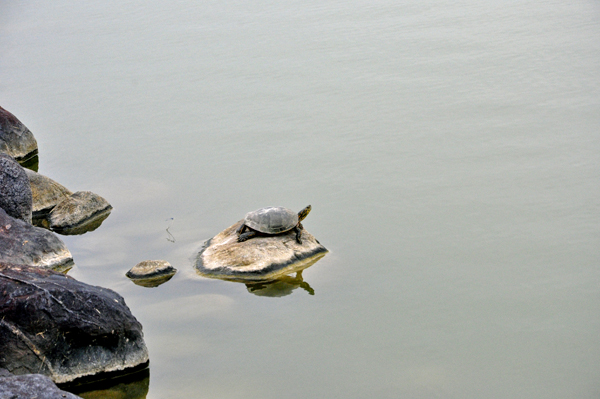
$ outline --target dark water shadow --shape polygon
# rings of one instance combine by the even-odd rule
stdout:
[[[72,393],[86,399],[99,399],[103,398],[120,399],[144,399],[148,396],[149,388],[150,372],[147,364],[141,368],[135,368],[132,372],[125,374],[121,374],[107,373],[102,380],[91,382],[84,381],[66,384],[60,384],[59,388]]]
[[[39,158],[38,151],[36,148],[36,150],[19,159],[17,159],[18,163],[23,167],[31,170],[35,172],[38,172],[39,166]]]

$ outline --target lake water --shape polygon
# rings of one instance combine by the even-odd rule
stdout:
[[[119,291],[142,324],[150,354],[149,398],[596,398],[600,397],[600,7],[595,1],[279,1],[234,1],[0,2],[0,105],[15,114],[38,138],[41,172],[73,190],[91,190],[105,197],[115,209],[99,229],[83,236],[63,236],[77,263],[70,276]],[[331,252],[302,274],[311,290],[288,284],[272,297],[238,283],[202,278],[193,271],[193,258],[202,243],[253,210],[270,204],[299,210],[310,203],[313,209],[303,225]],[[128,269],[145,259],[165,259],[180,270],[171,281],[154,289],[137,286],[124,277]]]

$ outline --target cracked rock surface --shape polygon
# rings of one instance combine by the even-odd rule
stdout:
[[[81,377],[88,377],[107,372],[118,372],[148,363],[148,352],[143,339],[142,326],[132,314],[120,295],[109,289],[89,285],[57,272],[29,266],[0,263],[0,341],[0,368],[4,368],[16,375],[36,373],[48,376],[56,383],[66,383]]]

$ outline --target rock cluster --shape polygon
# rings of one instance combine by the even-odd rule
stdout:
[[[104,198],[90,191],[79,191],[74,193],[62,185],[47,177],[31,170],[26,170],[32,193],[32,207],[33,223],[38,226],[47,228],[61,234],[66,235],[82,234],[97,229],[110,214],[112,207]]]
[[[73,258],[63,242],[52,230],[64,234],[79,234],[95,229],[110,214],[111,206],[103,198],[90,192],[72,192],[54,181],[31,170],[26,170],[20,165],[37,156],[37,144],[30,131],[11,114],[0,107],[0,398],[35,397],[42,398],[77,397],[59,390],[53,383],[66,383],[83,378],[88,379],[109,373],[116,373],[147,366],[148,354],[143,338],[142,327],[129,310],[122,297],[110,290],[85,284],[58,272],[65,272],[73,266]]]
[[[55,181],[32,170],[22,168],[18,162],[25,161],[38,153],[37,143],[31,132],[12,114],[0,107],[0,207],[11,216],[42,227],[48,228],[61,234],[81,234],[96,229],[109,214],[112,208],[110,204],[102,197],[89,191],[73,192]]]

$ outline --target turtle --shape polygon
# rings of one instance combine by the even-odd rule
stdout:
[[[239,236],[237,241],[242,242],[259,235],[276,235],[284,233],[294,229],[296,233],[296,239],[299,244],[303,244],[301,238],[303,227],[300,222],[308,215],[311,210],[311,205],[309,205],[296,214],[295,212],[287,208],[281,207],[266,207],[247,213],[241,225],[237,230]]]

